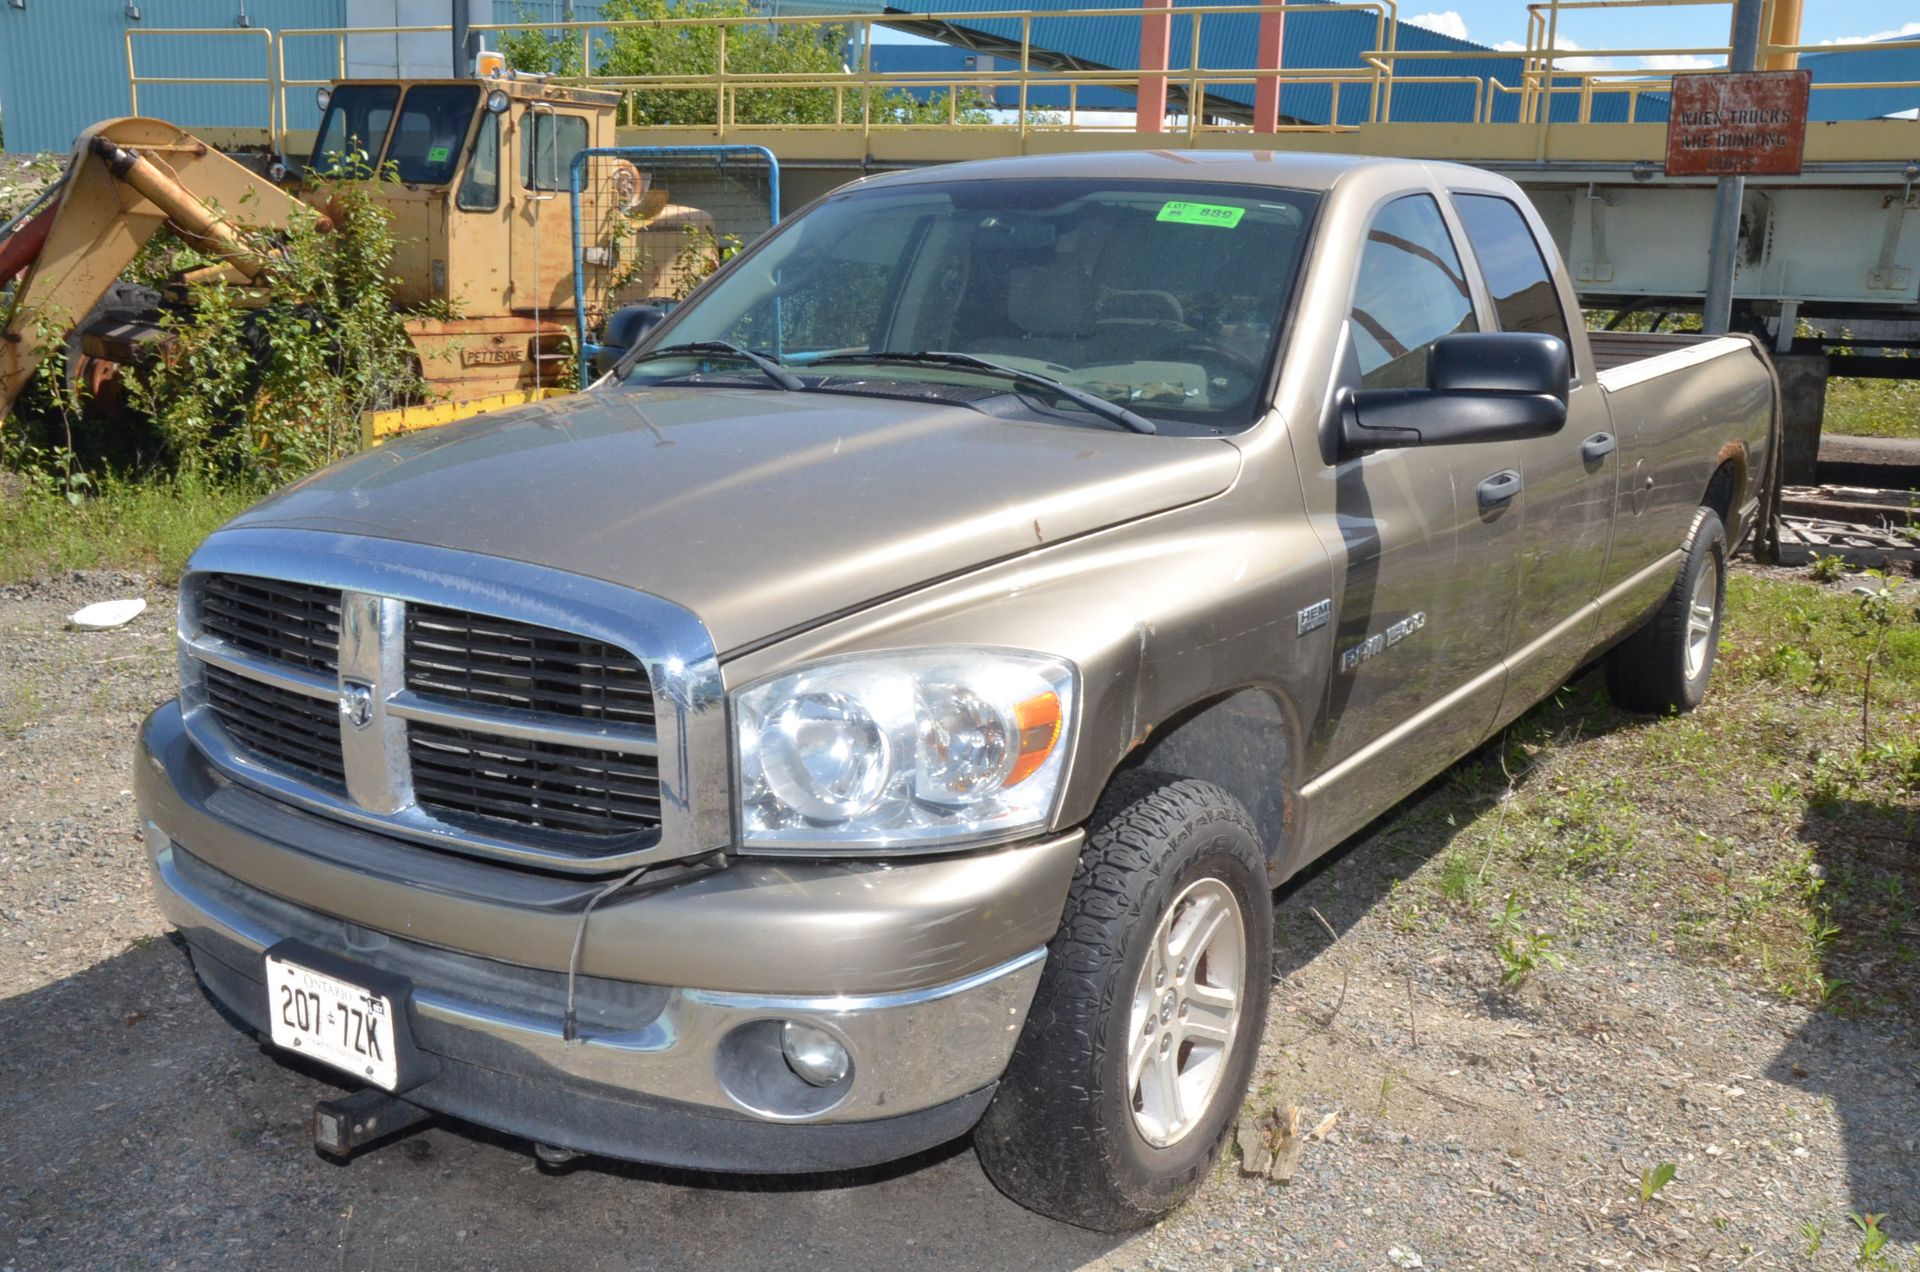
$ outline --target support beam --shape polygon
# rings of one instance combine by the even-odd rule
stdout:
[[[1767,34],[1767,43],[1772,46],[1792,46],[1801,42],[1803,0],[1775,0]],[[1769,52],[1762,60],[1762,70],[1797,70],[1799,54],[1794,52]]]
[[[1829,375],[1829,358],[1823,356],[1787,355],[1775,357],[1775,363],[1781,387],[1782,432],[1781,481],[1787,485],[1814,484]]]
[[[1171,39],[1171,0],[1142,0],[1142,8],[1160,11],[1142,15],[1139,65],[1142,73],[1137,87],[1136,131],[1142,133],[1161,133],[1165,126],[1168,81],[1165,73],[1168,68]],[[1149,75],[1148,71],[1159,71],[1159,75]]]
[[[470,46],[470,0],[452,0],[451,29],[452,37],[451,60],[453,78],[466,78],[472,74],[472,62]]]
[[[1263,70],[1277,70],[1282,66],[1283,50],[1284,15],[1278,12],[1262,12],[1259,19],[1256,47],[1256,67]],[[1275,133],[1278,127],[1281,81],[1277,78],[1262,78],[1256,82],[1253,121],[1254,132]],[[1338,119],[1329,121],[1337,124]]]
[[[1731,322],[1732,294],[1745,181],[1743,176],[1720,177],[1717,184],[1703,312],[1703,331],[1709,334],[1726,334]],[[1756,69],[1764,0],[1736,0],[1728,70],[1737,73]]]

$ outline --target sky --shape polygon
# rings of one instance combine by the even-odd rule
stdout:
[[[1727,44],[1732,5],[1659,8],[1633,13],[1616,10],[1575,11],[1561,14],[1557,45],[1562,48],[1697,47]],[[1429,6],[1418,0],[1401,0],[1401,20],[1494,47],[1522,48],[1526,35],[1525,0],[1442,0]],[[1801,42],[1812,43],[1903,35],[1920,37],[1920,21],[1902,21],[1890,15],[1904,11],[1901,17],[1917,12],[1910,3],[1887,0],[1806,0]],[[1717,59],[1701,56],[1676,56],[1615,60],[1604,65],[1621,68],[1682,69],[1719,64]]]
[[[1732,8],[1729,4],[1654,8],[1636,13],[1607,10],[1576,11],[1562,15],[1559,44],[1561,48],[1702,47],[1727,44]],[[1403,20],[1494,47],[1524,47],[1527,0],[1400,0],[1399,11]],[[1920,20],[1903,21],[1890,15],[1895,12],[1916,13],[1914,0],[1805,0],[1802,42],[1813,43],[1899,35],[1920,37]],[[1714,58],[1678,55],[1610,61],[1587,59],[1589,65],[1569,64],[1567,69],[1686,69],[1719,64]],[[876,27],[876,42],[921,43],[920,38]]]

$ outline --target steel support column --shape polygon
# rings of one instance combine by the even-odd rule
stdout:
[[[1137,84],[1136,132],[1159,133],[1165,130],[1167,83],[1171,37],[1171,0],[1142,0],[1142,8],[1161,11],[1142,15],[1139,65],[1142,73]],[[1148,71],[1159,71],[1159,75],[1149,75]]]
[[[1284,15],[1278,12],[1263,12],[1259,18],[1256,48],[1256,66],[1263,70],[1279,70],[1282,64],[1283,48]],[[1256,82],[1253,121],[1254,132],[1275,133],[1278,127],[1281,80],[1277,77],[1260,79]]]
[[[1745,179],[1740,176],[1718,178],[1703,310],[1703,331],[1712,334],[1723,334],[1730,328],[1732,297]],[[1757,62],[1764,0],[1736,0],[1728,71],[1737,73],[1754,71]]]

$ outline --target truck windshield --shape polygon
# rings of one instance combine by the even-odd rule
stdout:
[[[346,85],[335,88],[320,127],[308,170],[321,175],[371,171],[375,160],[382,151],[401,91],[394,85]]]
[[[1046,376],[1156,421],[1241,428],[1257,419],[1316,195],[1290,190],[1240,185],[1062,179],[965,180],[848,192],[791,222],[680,311],[656,343],[662,346],[724,340],[772,358],[827,387],[887,382],[898,391],[1007,390],[1007,381],[969,372],[958,360],[860,359],[863,354],[958,353]],[[629,383],[658,382],[689,374],[668,357],[643,361],[628,376]]]

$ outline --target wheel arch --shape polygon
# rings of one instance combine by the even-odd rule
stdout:
[[[1291,859],[1299,827],[1298,784],[1295,761],[1301,752],[1298,717],[1281,695],[1267,687],[1243,686],[1212,695],[1181,708],[1152,729],[1143,742],[1128,753],[1113,775],[1144,769],[1211,782],[1236,798],[1253,818],[1272,878],[1278,884]]]
[[[1715,467],[1703,492],[1700,504],[1717,512],[1730,537],[1734,531],[1736,513],[1743,503],[1749,483],[1749,459],[1746,446],[1739,442],[1732,442],[1721,448],[1715,460]]]

